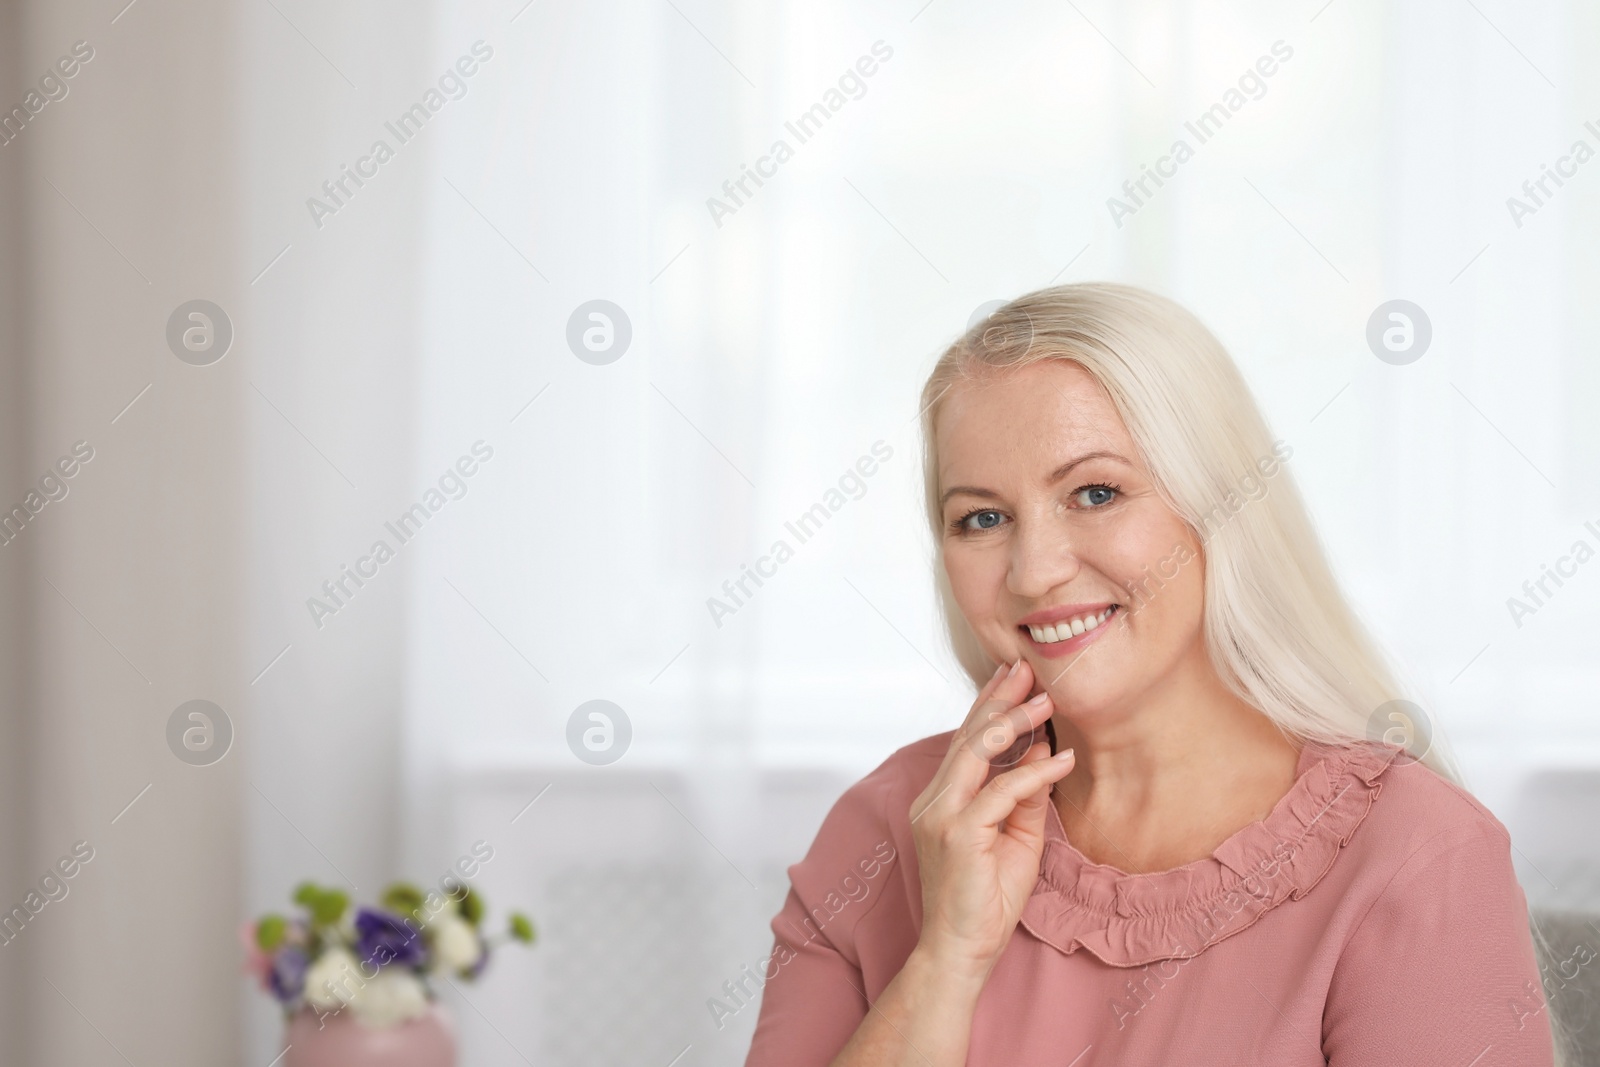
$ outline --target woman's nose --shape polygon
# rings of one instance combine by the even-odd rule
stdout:
[[[1039,522],[1027,523],[1019,521],[1011,546],[1011,557],[1007,575],[1007,589],[1018,598],[1038,599],[1075,577],[1081,568],[1081,562],[1067,533],[1058,527]]]

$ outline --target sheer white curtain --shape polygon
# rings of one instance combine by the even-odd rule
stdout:
[[[473,676],[475,718],[450,721],[451,747],[465,754],[564,751],[563,738],[518,711],[531,701],[562,709],[604,692],[647,694],[658,717],[634,742],[737,755],[872,758],[886,743],[945,720],[921,705],[957,690],[931,615],[916,483],[915,391],[932,356],[982,302],[1055,281],[1114,276],[1158,287],[1195,308],[1229,344],[1283,437],[1353,595],[1449,711],[1458,742],[1498,741],[1486,683],[1445,687],[1488,644],[1463,679],[1515,676],[1531,658],[1563,662],[1579,627],[1514,625],[1504,601],[1582,526],[1595,440],[1580,403],[1594,385],[1573,351],[1584,326],[1584,173],[1519,228],[1505,203],[1584,132],[1583,69],[1568,53],[1578,27],[1557,16],[1411,5],[1390,15],[1330,8],[1244,13],[1215,5],[969,14],[934,5],[869,18],[837,8],[755,13],[649,6],[629,10],[626,31],[532,8],[506,28],[506,61],[442,129],[451,147],[430,159],[426,353],[418,422],[429,471],[491,429],[507,441],[506,487],[475,503],[490,513],[443,557],[489,572],[478,581],[549,683],[500,643],[522,678]],[[1430,357],[1403,368],[1379,362],[1364,341],[1368,315],[1396,296],[1419,302],[1434,323]],[[580,363],[563,341],[569,314],[593,296],[615,300],[633,320],[629,353],[604,368]],[[785,529],[880,439],[894,454],[816,539],[802,545]],[[877,42],[894,52],[806,143],[788,128]],[[1134,214],[1119,219],[1106,204],[1182,138],[1195,152]],[[794,152],[721,223],[705,204],[782,138]],[[785,537],[797,551],[744,607],[722,589]],[[1189,130],[1267,57],[1286,55],[1203,144]],[[1395,61],[1387,44],[1424,35],[1436,45]],[[454,15],[440,36],[468,38],[473,18]],[[1528,490],[1510,507],[1488,498],[1491,486]],[[456,632],[441,603],[426,633]],[[714,620],[708,597],[737,608]],[[1557,701],[1535,712],[1562,721]]]
[[[401,844],[404,678],[415,549],[389,532],[438,474],[418,483],[418,332],[432,138],[462,103],[454,100],[404,141],[391,129],[472,42],[436,40],[433,3],[317,5],[274,2],[240,10],[238,154],[245,196],[242,300],[248,309],[247,383],[251,436],[249,550],[250,735],[241,742],[248,850],[241,918],[288,909],[293,888],[305,879],[342,888],[360,902],[372,902],[388,880],[426,875],[405,866]],[[247,1023],[242,1062],[266,1065],[283,1051],[281,1012],[259,989],[241,979],[235,1000]],[[378,540],[394,553],[380,565],[372,560]],[[378,162],[378,140],[392,152]]]

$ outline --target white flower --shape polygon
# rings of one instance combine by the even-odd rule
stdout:
[[[334,946],[325,950],[308,969],[305,978],[305,998],[314,1007],[324,1010],[334,1010],[351,1001],[366,981],[358,970],[358,961],[350,951],[342,946]]]
[[[429,1010],[426,989],[418,977],[407,969],[391,967],[379,971],[377,975],[362,986],[350,1004],[357,1020],[371,1027],[387,1027],[425,1014]]]
[[[444,914],[435,919],[430,925],[436,968],[453,973],[471,967],[481,957],[482,949],[475,927],[454,914]]]

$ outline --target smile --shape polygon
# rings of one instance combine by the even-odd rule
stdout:
[[[1052,658],[1072,652],[1087,645],[1098,636],[1098,632],[1120,609],[1120,605],[1112,604],[1099,611],[1086,612],[1045,623],[1026,623],[1019,625],[1019,629],[1028,634],[1035,648],[1043,655]]]

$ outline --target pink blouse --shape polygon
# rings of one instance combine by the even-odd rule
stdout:
[[[1206,858],[1167,871],[1139,876],[1088,861],[1068,840],[1053,805],[1049,805],[1040,875],[1019,924],[980,997],[972,1028],[968,1064],[1138,1067],[1142,1065],[1403,1067],[1550,1067],[1554,1053],[1524,895],[1513,873],[1508,832],[1478,800],[1388,744],[1310,744],[1302,749],[1295,783],[1265,818],[1240,829]],[[765,965],[759,1017],[746,1067],[823,1067],[839,1052],[914,948],[921,922],[921,891],[908,811],[948,751],[949,732],[903,747],[844,794],[829,813],[804,859],[790,868],[791,892],[772,924],[776,945]]]

